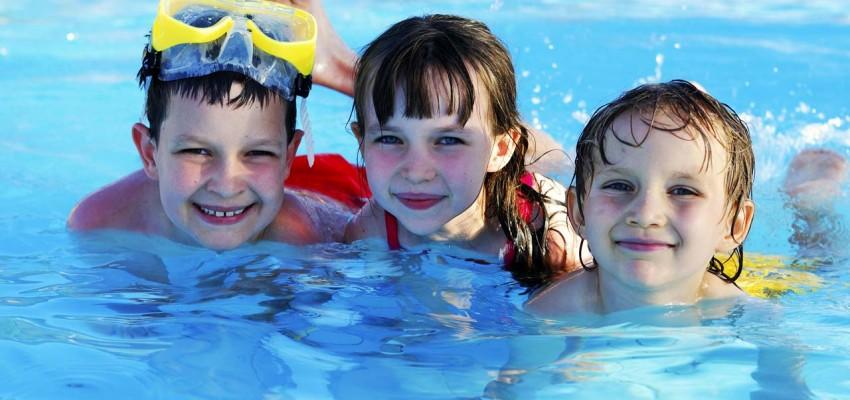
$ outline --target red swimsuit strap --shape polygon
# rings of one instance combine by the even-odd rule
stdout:
[[[535,206],[520,190],[517,190],[517,205],[521,218],[527,223],[531,223]],[[535,186],[535,179],[532,173],[526,171],[522,176],[520,180],[522,184],[533,189]]]
[[[398,236],[398,222],[395,216],[385,211],[384,215],[385,217],[385,223],[387,243],[390,250],[398,250],[402,248],[399,241]]]
[[[533,217],[534,205],[528,198],[524,196],[520,190],[517,190],[517,205],[519,213],[523,220],[527,223],[531,223]],[[504,264],[507,268],[513,263],[516,252],[515,244],[511,240],[507,240],[503,256]],[[526,171],[521,177],[520,181],[523,185],[534,188],[535,184],[535,179],[532,173]]]

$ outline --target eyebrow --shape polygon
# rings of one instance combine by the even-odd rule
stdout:
[[[602,168],[599,168],[597,175],[602,174],[613,174],[628,175],[632,175],[632,169],[606,165],[608,164],[603,164]]]
[[[265,146],[265,145],[278,147],[282,145],[283,141],[277,139],[273,139],[263,138],[264,139],[260,139],[253,141],[248,141],[247,144],[251,146]]]
[[[190,143],[206,144],[209,142],[202,136],[185,133],[183,134],[177,135],[174,139],[173,143],[179,144]],[[262,138],[257,140],[251,141],[250,140],[246,143],[249,147],[254,146],[266,146],[264,145],[280,147],[284,141],[276,139]]]
[[[185,133],[175,136],[173,142],[180,144],[178,143],[193,142],[203,143],[206,141],[201,137],[199,136],[186,133]]]
[[[680,179],[696,179],[698,175],[692,174],[694,173],[684,172],[677,172],[673,174],[673,178]]]
[[[599,174],[616,174],[629,176],[633,175],[632,169],[622,167],[610,166],[606,166],[599,170]],[[696,174],[689,172],[682,171],[678,171],[673,174],[673,178],[678,179],[694,179],[701,174]]]

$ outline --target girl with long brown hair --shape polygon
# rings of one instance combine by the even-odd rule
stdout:
[[[564,272],[578,269],[578,239],[567,222],[564,203],[565,189],[557,182],[526,170],[525,157],[530,145],[530,131],[522,124],[516,104],[516,87],[514,70],[508,51],[483,23],[449,14],[408,18],[394,25],[368,45],[356,67],[355,102],[356,121],[351,126],[359,141],[368,181],[373,197],[351,222],[346,233],[348,241],[376,237],[385,238],[389,250],[443,243],[499,257],[520,283],[532,288]]]

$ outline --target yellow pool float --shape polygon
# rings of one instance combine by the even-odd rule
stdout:
[[[744,267],[741,275],[736,282],[745,292],[752,296],[762,298],[772,298],[791,293],[800,294],[813,291],[823,285],[822,279],[817,275],[808,271],[805,264],[789,263],[789,258],[780,256],[755,254],[748,253],[744,260]],[[731,274],[736,264],[732,260],[728,260],[724,263],[724,267],[728,268],[727,272]],[[717,257],[722,260],[725,258]]]

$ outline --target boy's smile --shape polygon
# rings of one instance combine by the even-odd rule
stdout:
[[[202,217],[208,222],[212,224],[218,224],[225,225],[234,224],[244,219],[247,214],[243,213],[252,207],[252,205],[245,207],[219,207],[208,205],[204,205],[196,204],[196,207],[203,213]]]
[[[278,214],[284,197],[283,185],[298,143],[297,139],[287,146],[284,125],[285,105],[275,98],[263,106],[256,102],[237,108],[175,95],[170,100],[157,143],[150,146],[151,159],[145,163],[145,169],[149,176],[157,180],[163,209],[176,229],[175,235],[188,242],[219,250],[234,248],[246,242],[259,239]],[[235,83],[231,89],[231,98],[240,95],[242,87]]]

